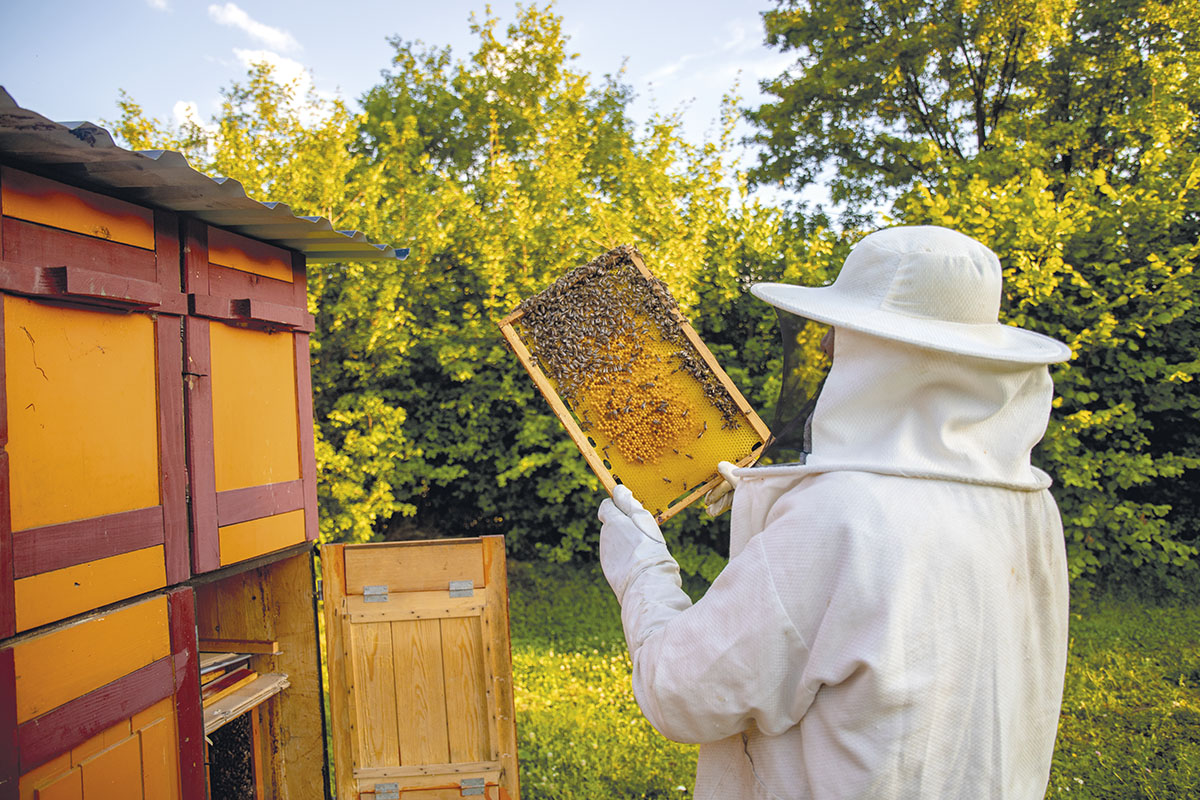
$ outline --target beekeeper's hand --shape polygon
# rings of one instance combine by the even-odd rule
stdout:
[[[727,461],[720,461],[717,466],[717,470],[723,479],[721,483],[708,492],[705,496],[706,513],[711,517],[715,518],[731,508],[733,500],[733,495],[740,479],[733,475],[735,465]]]
[[[661,530],[651,514],[642,507],[625,485],[617,485],[612,494],[612,499],[605,499],[600,506],[598,516],[602,523],[599,552],[603,571],[619,602],[623,600],[626,590],[641,573],[660,564],[675,564],[666,546]]]

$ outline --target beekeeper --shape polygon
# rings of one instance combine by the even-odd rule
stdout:
[[[1042,798],[1046,789],[1060,706],[1067,647],[1067,572],[1061,522],[1045,473],[1031,466],[1030,453],[1045,431],[1053,394],[1047,365],[1068,359],[1068,347],[1041,334],[997,323],[1002,281],[1000,262],[990,250],[965,235],[939,227],[897,227],[869,234],[852,250],[834,284],[820,288],[758,283],[753,294],[783,311],[833,326],[833,363],[811,418],[811,452],[802,463],[723,471],[734,485],[729,564],[694,606],[681,590],[678,570],[653,519],[622,485],[600,507],[602,568],[621,605],[636,698],[649,721],[671,740],[701,744],[695,798]]]

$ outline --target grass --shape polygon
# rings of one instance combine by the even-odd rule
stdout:
[[[510,602],[522,796],[528,800],[575,800],[579,798],[690,798],[697,748],[665,741],[643,720],[630,691],[629,664],[620,628],[618,608],[598,569],[510,563]],[[1099,599],[1071,611],[1071,643],[1060,727],[1047,798],[1200,798],[1200,607],[1159,605]]]

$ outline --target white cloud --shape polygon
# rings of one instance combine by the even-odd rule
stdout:
[[[152,8],[159,10],[168,10],[168,5],[167,0],[146,0],[147,4]]]
[[[319,99],[328,101],[336,98],[335,93],[318,89],[314,85],[311,72],[301,63],[295,60],[268,50],[251,50],[234,48],[234,53],[244,68],[248,69],[256,64],[265,63],[271,66],[275,81],[283,85],[292,84],[294,89],[293,103],[304,112],[301,116],[302,121],[308,123],[317,122],[317,117],[311,114],[312,109],[304,104],[309,92],[313,92]]]
[[[231,1],[221,5],[210,5],[208,9],[209,17],[219,24],[238,28],[273,51],[292,51],[301,49],[296,39],[288,32],[265,24],[253,19],[243,10]]]

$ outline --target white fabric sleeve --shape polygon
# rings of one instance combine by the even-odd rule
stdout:
[[[677,572],[672,576],[660,567],[645,571],[627,589],[622,607],[622,619],[633,664],[633,691],[644,714],[659,732],[673,740],[691,743],[708,743],[745,731],[751,722],[766,734],[780,734],[798,723],[814,697],[801,683],[808,647],[779,600],[761,542],[755,539],[727,565],[702,599],[693,606],[679,587]]]

